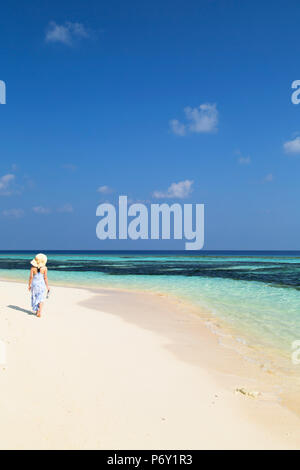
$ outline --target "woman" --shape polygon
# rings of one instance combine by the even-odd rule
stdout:
[[[36,256],[31,262],[32,268],[31,266],[29,281],[29,292],[31,289],[31,295],[32,308],[38,317],[42,316],[41,315],[43,304],[45,297],[46,287],[48,292],[50,291],[48,284],[46,262],[47,264],[47,256],[41,253],[36,255]]]

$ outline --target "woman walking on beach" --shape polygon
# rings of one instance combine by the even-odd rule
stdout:
[[[41,315],[43,304],[45,298],[46,288],[49,293],[49,289],[47,275],[47,269],[46,265],[47,261],[47,256],[41,253],[36,255],[36,256],[31,262],[32,268],[31,266],[29,281],[29,292],[31,289],[31,295],[32,308],[38,317],[42,316]]]

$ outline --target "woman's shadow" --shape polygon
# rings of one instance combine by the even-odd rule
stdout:
[[[18,311],[26,313],[27,315],[31,315],[35,316],[35,312],[34,314],[32,311],[19,307],[15,305],[8,305],[7,307]]]

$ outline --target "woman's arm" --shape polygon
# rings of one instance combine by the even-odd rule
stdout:
[[[30,271],[29,282],[28,288],[29,292],[31,290],[31,286],[33,277],[33,269],[32,267]]]
[[[48,291],[50,290],[48,283],[47,272],[47,268],[45,268],[44,274],[44,278],[46,286]]]

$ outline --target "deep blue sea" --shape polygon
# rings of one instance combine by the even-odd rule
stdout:
[[[189,301],[212,314],[258,344],[278,348],[286,354],[290,354],[292,341],[300,340],[300,252],[231,252],[227,251],[213,252],[107,252],[59,252],[43,251],[48,255],[49,282],[70,285],[101,287],[118,287],[168,293]],[[30,252],[0,252],[0,277],[27,281],[31,260],[36,253]]]

